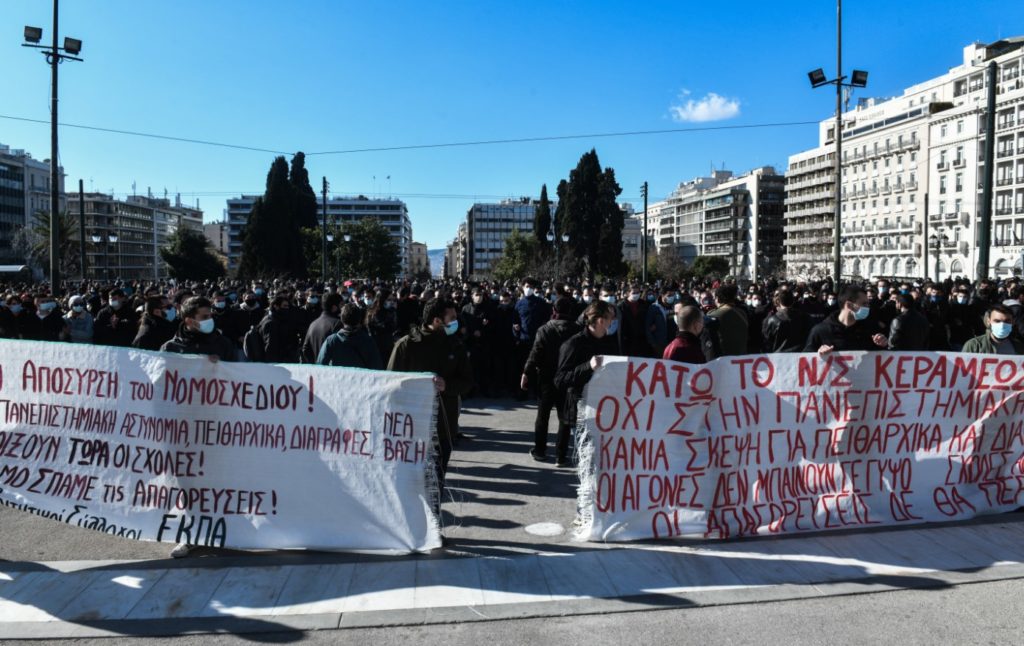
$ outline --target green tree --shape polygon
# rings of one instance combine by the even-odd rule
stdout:
[[[538,243],[541,249],[548,247],[547,235],[551,229],[551,214],[550,203],[547,191],[546,184],[543,184],[539,202],[535,208],[534,223],[534,236]]]
[[[32,226],[21,228],[12,241],[12,246],[25,260],[28,265],[41,268],[48,276],[50,255],[51,215],[49,211],[36,211]],[[77,218],[66,212],[58,214],[58,248],[60,256],[59,266],[62,276],[69,278],[81,274],[80,238]]]
[[[167,246],[160,249],[160,256],[167,266],[169,275],[173,278],[181,280],[209,280],[221,278],[225,275],[225,268],[219,257],[215,253],[206,237],[202,233],[186,228],[180,228],[169,237]]]
[[[289,178],[293,193],[294,201],[294,217],[297,221],[299,229],[319,227],[318,216],[318,209],[316,193],[311,186],[308,171],[305,166],[305,154],[300,151],[293,156]]]
[[[568,234],[571,257],[576,259],[576,273],[585,274],[591,281],[597,272],[610,276],[620,275],[624,270],[621,252],[621,235],[624,219],[616,200],[621,191],[612,168],[603,171],[595,149],[581,155],[576,168],[571,171],[568,180],[560,182],[558,189],[559,202],[556,212],[556,235]]]
[[[492,273],[495,279],[503,281],[508,280],[518,280],[530,274],[535,267],[534,263],[537,256],[539,244],[536,238],[522,234],[515,227],[506,239],[502,255],[492,266]]]
[[[335,238],[334,258],[340,267],[342,277],[377,279],[389,281],[397,277],[401,271],[401,259],[399,246],[391,236],[389,231],[376,218],[364,218],[357,222],[344,224],[341,228],[339,237]],[[349,236],[349,241],[345,240],[345,235]]]
[[[696,257],[691,268],[695,277],[700,278],[710,277],[713,278],[722,278],[729,272],[729,263],[726,258],[719,256],[705,256],[701,255]]]
[[[282,155],[274,160],[268,173],[265,194],[256,200],[243,233],[243,246],[238,275],[244,279],[277,277],[288,278],[301,278],[306,276],[308,269],[306,260],[303,256],[302,237],[298,220],[294,214],[294,191],[290,181],[288,163]]]

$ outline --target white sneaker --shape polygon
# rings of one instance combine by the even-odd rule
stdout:
[[[188,556],[192,550],[192,546],[185,543],[175,545],[177,546],[171,550],[170,555],[173,558],[182,558]]]

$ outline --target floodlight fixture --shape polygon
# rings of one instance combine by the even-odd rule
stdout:
[[[69,54],[76,56],[81,52],[82,45],[82,41],[78,39],[67,37],[65,37],[63,50]]]
[[[868,72],[863,70],[853,70],[850,85],[854,87],[859,87],[861,88],[866,87],[868,78]]]
[[[41,40],[43,32],[42,28],[28,26],[24,26],[24,38],[27,43],[39,43]]]
[[[822,68],[818,68],[808,73],[808,77],[813,88],[819,87],[828,83],[827,78]]]

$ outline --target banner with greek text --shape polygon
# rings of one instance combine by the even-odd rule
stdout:
[[[644,359],[607,357],[588,384],[581,406],[577,441],[581,460],[577,540],[621,541],[679,536],[721,538],[966,519],[982,514],[1010,511],[1024,504],[1024,357],[941,353],[852,352],[822,358],[815,354],[783,354],[728,357],[703,365]]]
[[[404,553],[440,547],[439,525],[432,509],[437,495],[434,471],[435,394],[431,376],[312,366],[215,362],[205,357],[69,344],[0,341],[0,504],[74,525],[132,539],[232,548],[296,548]]]

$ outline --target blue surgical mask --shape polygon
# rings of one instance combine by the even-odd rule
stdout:
[[[524,287],[523,292],[525,297],[529,297],[533,296],[535,292],[534,288],[530,287]]]
[[[165,309],[165,317],[168,322],[173,322],[176,317],[176,312],[175,308],[172,307]]]
[[[368,307],[372,306],[374,304],[375,300],[375,299],[367,297],[366,296],[363,300],[364,305]]]
[[[45,302],[40,304],[39,309],[44,312],[49,312],[53,310],[56,306],[55,302],[49,301],[51,302]]]
[[[121,301],[117,300],[110,300],[109,303],[111,308],[114,309],[119,309],[121,306]]]
[[[23,309],[22,305],[18,304],[13,305],[9,306],[10,311],[14,314],[16,315],[20,313]]]
[[[608,295],[600,299],[610,304],[615,304],[616,302],[616,297],[613,295]]]
[[[1012,333],[1012,324],[1007,322],[991,322],[991,328],[993,336],[1000,340],[1005,339]]]
[[[855,318],[857,321],[864,320],[870,315],[870,310],[866,305],[861,307],[854,312]]]
[[[253,293],[257,296],[262,296],[264,293],[264,289],[260,288],[253,289]]]
[[[609,335],[614,335],[617,333],[619,326],[619,319],[615,318],[609,326],[607,333]]]
[[[649,295],[646,297],[648,302],[652,303],[655,302],[656,298],[653,294],[651,295]]]
[[[214,307],[221,310],[225,309],[227,304],[226,301],[215,301],[214,303]]]
[[[320,304],[319,303],[321,298],[313,296],[308,298],[308,303],[314,305]]]
[[[199,331],[204,334],[210,334],[214,331],[215,327],[215,321],[212,319],[207,319],[199,322]]]
[[[450,336],[456,333],[459,327],[457,318],[450,323],[445,326],[445,331],[446,335]]]
[[[72,305],[72,310],[76,313],[82,313],[84,310],[84,306],[80,305],[74,305],[73,307]]]

